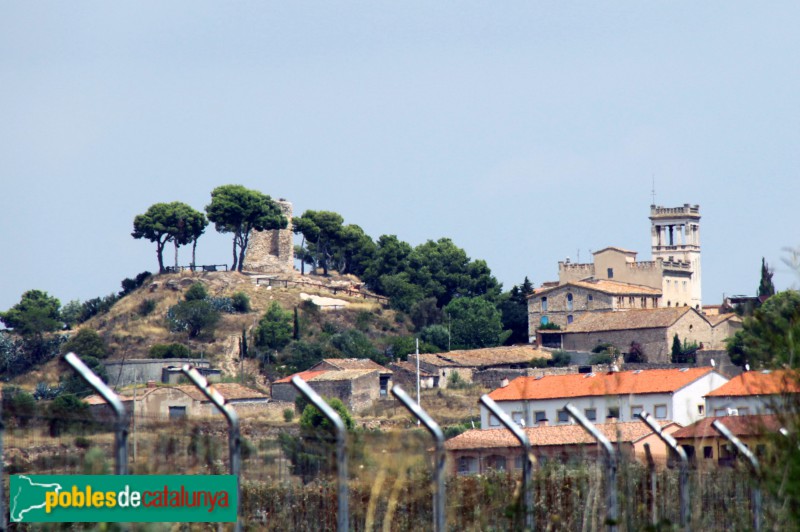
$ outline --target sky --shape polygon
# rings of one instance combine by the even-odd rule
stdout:
[[[796,2],[550,2],[298,2],[270,1],[75,2],[11,0],[0,4],[0,310],[11,308],[28,289],[44,290],[63,301],[84,300],[118,291],[121,279],[157,269],[155,244],[130,237],[133,219],[154,203],[181,201],[203,211],[215,186],[235,183],[293,202],[296,216],[308,209],[336,211],[374,237],[391,233],[413,245],[448,236],[474,259],[484,259],[507,290],[527,276],[536,285],[556,279],[558,260],[589,261],[591,251],[611,245],[639,251],[639,260],[650,260],[650,203],[668,206],[700,204],[704,304],[720,303],[724,294],[756,294],[762,256],[774,270],[777,289],[798,287],[800,277],[782,262],[799,243],[800,157],[800,5]],[[212,225],[198,243],[197,263],[230,264],[231,236],[216,233]],[[189,247],[182,249],[181,264],[190,262]]]

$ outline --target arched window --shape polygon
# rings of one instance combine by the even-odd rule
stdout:
[[[567,296],[567,309],[568,311],[572,311],[573,309],[573,295],[570,293],[568,293]]]
[[[569,324],[573,323],[573,315],[569,314],[571,315],[567,315],[567,323]]]
[[[547,297],[542,297],[541,300],[541,310],[542,312],[546,312],[548,310],[547,303]]]
[[[549,320],[547,316],[542,316],[540,321],[541,323],[541,325],[547,325],[549,322]]]

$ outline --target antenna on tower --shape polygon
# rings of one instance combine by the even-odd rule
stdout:
[[[651,175],[652,181],[652,187],[651,191],[652,201],[652,205],[655,205],[655,196],[656,198],[655,185],[654,174]]]

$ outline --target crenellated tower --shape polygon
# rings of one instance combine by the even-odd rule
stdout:
[[[700,310],[702,306],[701,279],[700,216],[699,205],[685,204],[681,207],[667,207],[651,205],[650,209],[652,252],[653,261],[663,263],[662,306],[679,306],[688,305]]]

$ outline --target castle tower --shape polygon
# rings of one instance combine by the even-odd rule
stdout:
[[[685,204],[681,207],[670,208],[654,205],[650,206],[652,253],[653,260],[663,265],[662,306],[681,306],[688,305],[698,309],[702,309],[701,280],[700,218],[699,205]]]
[[[275,202],[280,206],[282,213],[288,220],[286,229],[262,231],[253,231],[250,236],[243,267],[244,270],[266,273],[291,273],[294,269],[294,254],[292,224],[292,204],[282,198]]]

